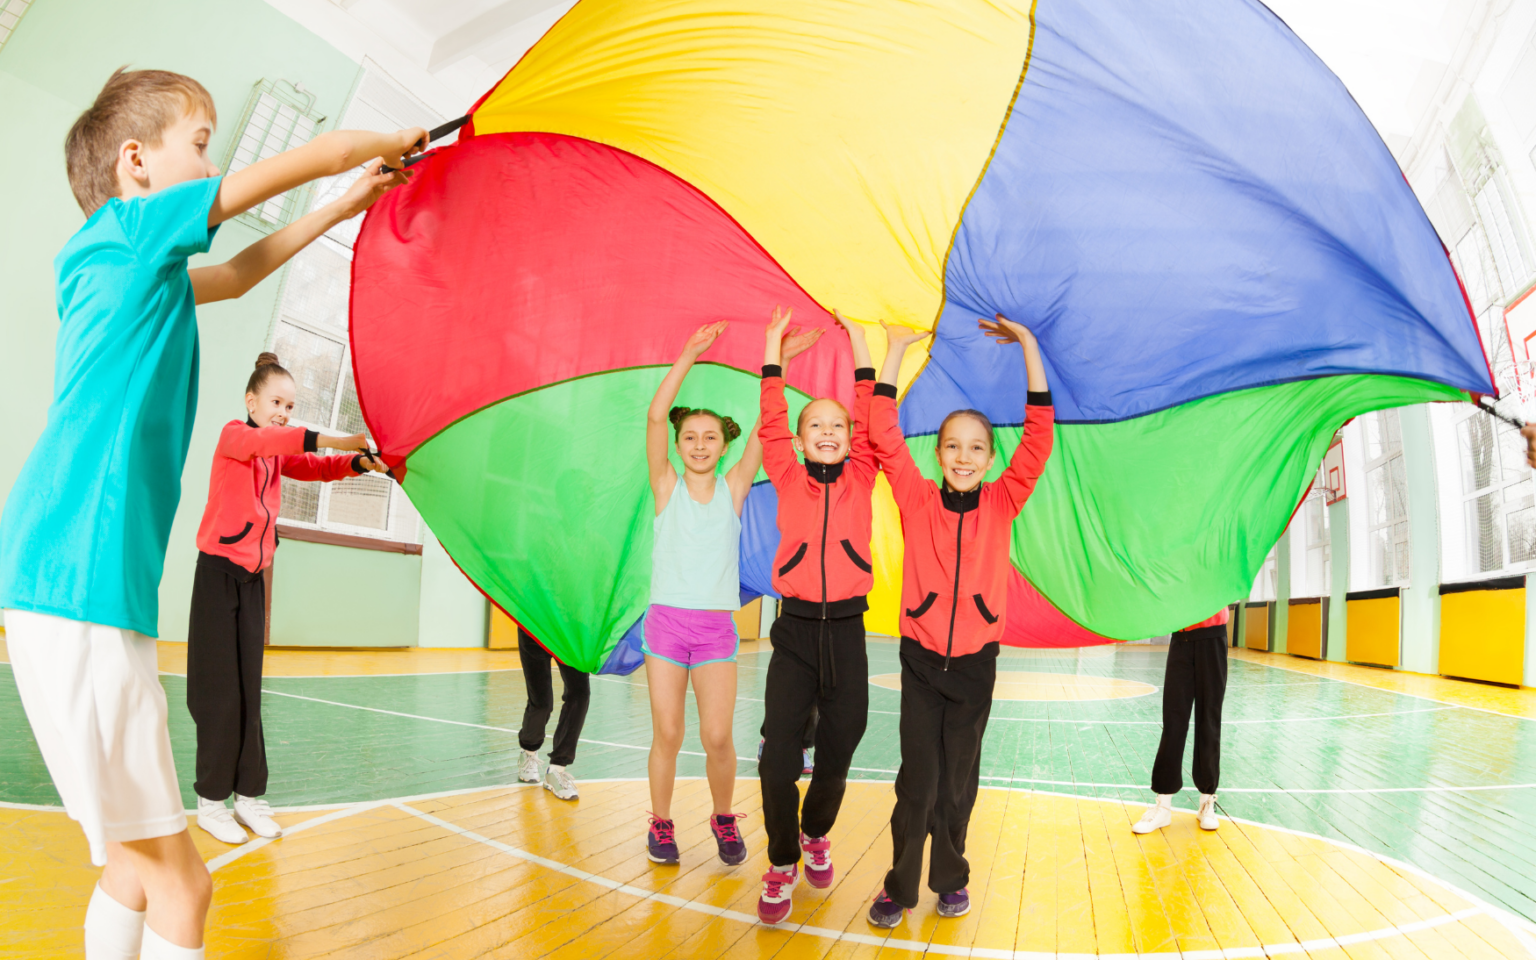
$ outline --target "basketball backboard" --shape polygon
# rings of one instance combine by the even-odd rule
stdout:
[[[1343,449],[1343,439],[1335,439],[1325,454],[1321,469],[1321,481],[1324,491],[1325,504],[1331,505],[1346,498],[1347,494],[1345,481]]]

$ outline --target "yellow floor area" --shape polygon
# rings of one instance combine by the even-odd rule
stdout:
[[[1456,706],[1482,710],[1524,719],[1536,719],[1536,688],[1524,687],[1512,688],[1390,669],[1307,659],[1284,654],[1234,648],[1229,652],[1230,657],[1278,669],[1351,683]]]
[[[932,894],[887,937],[867,926],[863,915],[889,864],[889,785],[853,782],[833,841],[838,878],[829,891],[800,886],[789,923],[771,929],[754,923],[764,845],[755,780],[741,779],[736,788],[752,860],[733,869],[716,860],[705,823],[709,800],[704,781],[682,781],[674,807],[684,862],[675,868],[653,865],[642,855],[644,781],[589,782],[578,803],[563,803],[541,789],[517,787],[283,815],[286,838],[232,849],[192,831],[216,878],[208,956],[236,958],[518,957],[890,957],[918,955],[934,944],[947,954],[998,957],[1138,955],[1159,958],[1208,951],[1332,958],[1484,958],[1528,956],[1513,935],[1482,908],[1420,873],[1328,841],[1231,820],[1215,833],[1200,832],[1186,812],[1164,831],[1139,838],[1129,830],[1139,806],[983,787],[971,826],[973,912],[955,921],[936,918]],[[29,877],[6,891],[11,922],[30,925],[40,956],[80,956],[78,926],[93,877],[78,828],[59,813],[0,809],[3,875]]]

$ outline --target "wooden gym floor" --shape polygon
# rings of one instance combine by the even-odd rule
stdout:
[[[755,923],[755,901],[766,865],[754,763],[768,645],[744,643],[736,737],[742,765],[736,800],[752,857],[735,869],[717,861],[705,822],[710,806],[697,737],[684,744],[675,812],[684,857],[679,867],[652,866],[643,855],[649,722],[644,673],[593,681],[593,704],[576,764],[582,799],[566,804],[539,788],[515,785],[516,733],[525,699],[515,651],[270,651],[264,708],[274,803],[288,835],[231,848],[192,828],[216,880],[209,957],[269,958],[650,957],[1101,957],[1536,958],[1536,693],[1233,650],[1224,734],[1221,830],[1205,834],[1194,826],[1188,789],[1172,828],[1143,838],[1134,835],[1158,738],[1164,646],[1005,652],[970,836],[972,914],[938,921],[931,895],[888,936],[862,919],[889,863],[890,784],[899,761],[897,657],[893,642],[871,637],[871,718],[833,841],[838,881],[826,892],[801,885],[790,921],[774,929]],[[79,926],[94,877],[79,830],[62,813],[8,677],[0,682],[0,956],[80,957]],[[160,645],[182,787],[190,806],[193,750],[180,645]]]

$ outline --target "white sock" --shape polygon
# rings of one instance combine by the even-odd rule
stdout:
[[[85,949],[87,960],[135,960],[139,957],[145,925],[145,912],[132,910],[111,897],[98,884],[92,894],[85,919]]]
[[[563,771],[566,769],[564,765],[558,765],[550,764],[548,767],[548,772],[553,773]]]
[[[170,943],[146,925],[143,929],[144,933],[143,938],[142,960],[205,960],[205,947],[187,948]]]
[[[1171,808],[1171,803],[1174,795],[1164,795],[1158,794],[1156,797],[1156,805],[1160,807]]]
[[[525,755],[536,760],[537,760],[537,751],[532,751],[524,750]]]

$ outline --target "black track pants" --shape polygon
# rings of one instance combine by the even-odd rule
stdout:
[[[201,556],[195,570],[188,634],[187,705],[196,727],[196,779],[193,787],[198,796],[219,802],[234,792],[256,798],[267,791],[268,770],[260,712],[261,685],[264,648],[265,586],[260,574],[250,574],[225,559]]]
[[[901,698],[900,721],[901,763],[895,785],[896,801],[892,816],[893,865],[885,880],[885,891],[892,900],[907,908],[917,907],[925,843],[932,836],[928,888],[939,893],[953,893],[968,885],[970,867],[964,855],[969,821],[978,790],[980,748],[990,712],[996,677],[996,649],[951,659],[946,672],[943,657],[927,650],[909,638],[901,639]]]
[[[773,648],[766,677],[763,754],[759,766],[762,802],[770,863],[781,867],[799,862],[801,855],[798,839],[802,831],[809,837],[825,837],[834,824],[845,792],[848,767],[866,728],[868,712],[868,668],[863,615],[820,621],[782,614],[770,629]],[[798,786],[803,770],[802,739],[811,716],[816,716],[814,770],[802,804]],[[835,678],[824,697],[820,692],[818,665],[819,636],[822,629]]]
[[[546,727],[553,710],[552,663],[558,663],[563,685],[562,704],[549,760],[552,765],[567,766],[573,762],[590,702],[590,680],[588,675],[557,661],[541,646],[520,629],[518,645],[527,694],[527,703],[519,736],[520,745],[525,750],[535,752],[544,744]]]
[[[802,730],[801,739],[802,750],[811,750],[815,744],[815,737],[817,726],[817,711],[813,706],[806,724]],[[760,728],[760,737],[766,739],[766,716]]]
[[[1219,785],[1221,721],[1227,674],[1227,642],[1225,625],[1173,633],[1170,642],[1163,695],[1163,730],[1151,777],[1151,787],[1155,794],[1177,794],[1182,788],[1182,761],[1192,708],[1195,722],[1192,775],[1195,786],[1201,793],[1215,794]]]

